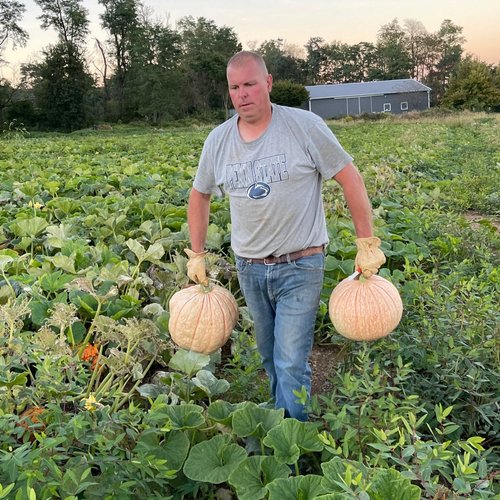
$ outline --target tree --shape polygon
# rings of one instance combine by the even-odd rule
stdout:
[[[385,80],[394,79],[409,78],[412,64],[406,41],[405,33],[399,24],[398,19],[394,20],[380,28],[377,38],[377,67],[371,72],[370,79]]]
[[[257,50],[264,58],[268,70],[273,76],[274,80],[288,80],[300,83],[304,83],[303,61],[289,53],[286,48],[284,41],[280,38],[263,42]]]
[[[114,59],[115,73],[111,83],[117,103],[117,118],[126,120],[130,118],[127,114],[125,107],[125,91],[127,84],[128,74],[131,64],[131,51],[138,33],[139,25],[139,10],[141,3],[137,0],[99,0],[99,2],[104,8],[104,13],[100,15],[102,22],[102,27],[110,32],[110,37],[109,43],[112,47],[111,51]]]
[[[93,80],[87,70],[84,55],[84,44],[88,31],[87,11],[81,6],[81,0],[34,0],[42,9],[42,14],[39,18],[42,22],[42,28],[47,29],[51,27],[55,30],[58,36],[58,42],[44,51],[44,60],[40,63],[26,66],[22,69],[25,76],[30,77],[40,114],[44,121],[44,125],[52,129],[71,131],[88,125],[89,121],[88,112],[86,108],[86,101],[93,88]]]
[[[431,95],[433,104],[439,104],[447,89],[450,77],[460,61],[462,56],[463,50],[462,46],[466,39],[462,35],[463,28],[454,24],[449,20],[444,20],[441,24],[439,29],[434,35],[434,47],[433,64],[428,73],[425,79],[425,83],[434,90]]]
[[[134,43],[131,48],[131,60],[126,91],[127,106],[133,108],[134,112],[138,117],[145,118],[151,123],[158,124],[165,120],[181,117],[184,111],[182,100],[183,74],[181,66],[182,51],[180,34],[161,22],[152,20],[145,14],[140,21]]]
[[[410,77],[419,80],[424,76],[425,72],[426,50],[426,42],[429,36],[429,34],[423,24],[419,21],[411,19],[406,19],[403,23],[403,28],[405,35],[406,44],[410,60]]]
[[[25,45],[28,38],[27,32],[20,27],[19,23],[25,10],[25,6],[16,0],[0,0],[0,63],[2,50],[6,47],[8,42],[11,42],[13,47]]]
[[[271,101],[277,104],[295,107],[299,107],[308,100],[309,94],[305,87],[300,84],[294,83],[288,80],[278,81],[273,83],[272,91],[270,95]]]
[[[446,107],[476,111],[488,111],[496,109],[500,106],[500,87],[495,82],[494,70],[485,63],[471,56],[467,56],[458,65],[450,80],[449,86],[443,98],[442,105]]]
[[[314,85],[324,83],[323,79],[324,67],[327,57],[325,49],[325,42],[323,38],[318,37],[314,37],[309,39],[305,46],[306,54],[305,70],[306,72],[306,82],[310,85]]]
[[[184,87],[185,93],[184,97],[191,106],[191,110],[208,110],[225,108],[227,114],[229,101],[226,76],[226,68],[227,62],[232,55],[241,50],[241,45],[233,29],[225,26],[219,27],[212,21],[202,17],[197,19],[190,16],[181,19],[177,24],[181,35],[183,54],[183,68],[185,72],[186,81]]]
[[[38,64],[33,64],[23,68],[23,72],[30,77],[43,126],[51,129],[69,132],[89,125],[90,118],[85,105],[93,87],[93,80],[86,70],[83,59],[62,41],[44,51],[44,61]]]

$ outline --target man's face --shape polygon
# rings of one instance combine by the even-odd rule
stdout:
[[[270,101],[269,96],[272,86],[272,75],[266,74],[262,67],[254,60],[249,59],[242,64],[239,64],[230,66],[227,71],[227,76],[230,96],[234,107],[241,119],[249,123],[255,123],[268,114],[270,109]]]

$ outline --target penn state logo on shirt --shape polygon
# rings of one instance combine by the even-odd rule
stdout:
[[[270,192],[271,188],[267,183],[261,182],[257,182],[250,186],[247,190],[247,195],[250,199],[257,200],[262,199],[268,196]]]

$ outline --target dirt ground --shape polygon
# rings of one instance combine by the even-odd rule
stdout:
[[[331,390],[332,386],[330,379],[332,375],[339,354],[339,350],[338,346],[330,345],[326,344],[320,345],[315,344],[311,353],[310,362],[312,370],[312,375],[311,394],[326,394]]]

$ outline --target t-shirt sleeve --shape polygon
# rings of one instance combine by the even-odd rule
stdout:
[[[198,191],[202,193],[218,196],[222,196],[223,192],[220,187],[216,185],[215,172],[214,156],[212,153],[212,149],[211,145],[213,141],[209,136],[204,144],[193,183],[193,187]]]
[[[309,154],[317,169],[325,179],[330,179],[346,166],[354,160],[343,148],[336,137],[327,125],[322,120],[318,120],[313,125],[310,131],[309,140],[307,148]]]

